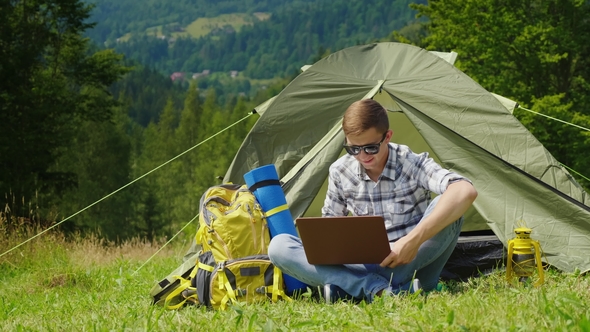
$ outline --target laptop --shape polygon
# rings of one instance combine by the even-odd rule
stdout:
[[[338,265],[343,264],[379,264],[391,253],[383,216],[347,216],[345,217],[303,217],[297,218],[296,223],[308,262],[314,264]]]

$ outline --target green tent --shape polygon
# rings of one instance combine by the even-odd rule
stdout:
[[[533,229],[532,238],[539,240],[548,262],[559,269],[570,272],[578,269],[584,272],[590,270],[590,200],[586,193],[543,146],[510,112],[517,105],[487,91],[451,64],[454,59],[409,45],[397,43],[380,43],[348,48],[333,54],[308,67],[280,93],[257,108],[260,117],[244,141],[223,180],[241,184],[246,172],[263,165],[274,164],[279,174],[293,217],[318,214],[324,198],[328,168],[343,152],[344,135],[341,129],[341,119],[346,108],[353,102],[363,98],[374,98],[390,111],[390,125],[394,132],[392,142],[408,145],[414,152],[428,151],[442,166],[470,178],[480,194],[466,215],[463,231],[491,229],[504,245],[514,236],[513,230],[519,220],[524,220],[527,226]]]

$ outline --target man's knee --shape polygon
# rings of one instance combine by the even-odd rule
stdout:
[[[268,249],[268,255],[272,263],[279,266],[293,255],[292,242],[293,242],[292,235],[288,234],[279,234],[274,236],[270,242]]]
[[[464,217],[462,216],[454,222],[450,224],[444,229],[440,232],[450,232],[458,235],[460,233],[463,223]],[[433,211],[441,196],[442,195],[439,195],[434,198],[429,204],[422,219],[423,219]]]
[[[452,224],[449,226],[453,226],[454,231],[457,235],[458,236],[460,234],[464,220],[464,216],[462,216],[458,219]]]

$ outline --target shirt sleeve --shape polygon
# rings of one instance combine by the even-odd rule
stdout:
[[[340,174],[334,167],[330,167],[328,183],[328,187],[325,200],[322,209],[322,216],[343,216],[347,215],[347,209],[342,187],[340,179]]]
[[[471,183],[470,180],[458,174],[443,168],[431,158],[429,157],[427,152],[425,152],[414,156],[415,168],[419,169],[417,179],[420,186],[428,190],[437,194],[441,194],[445,192],[449,184],[463,180]]]

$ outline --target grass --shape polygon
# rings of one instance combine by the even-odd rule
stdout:
[[[188,246],[188,239],[180,239],[162,251],[151,261],[139,269],[159,248],[158,244],[134,240],[117,245],[92,237],[73,236],[70,240],[55,231],[49,233],[24,245],[0,258],[0,330],[5,331],[281,331],[392,331],[590,331],[590,276],[548,271],[545,284],[538,288],[520,284],[513,286],[506,282],[502,271],[463,283],[449,282],[446,291],[431,293],[427,296],[409,295],[379,299],[371,304],[355,304],[340,302],[333,305],[326,305],[306,294],[296,301],[248,305],[240,303],[224,311],[212,311],[194,305],[174,312],[152,305],[149,292],[154,284],[178,266]],[[0,242],[0,251],[4,252],[30,237],[34,231],[4,237]]]
[[[239,31],[244,25],[250,25],[257,21],[261,21],[266,20],[270,17],[270,13],[263,13],[262,12],[252,14],[242,13],[224,14],[214,17],[207,18],[207,17],[198,18],[185,27],[184,31],[176,31],[171,33],[171,37],[186,37],[190,36],[194,38],[198,38],[206,35],[217,29],[223,29],[224,26],[228,25],[232,26],[235,31]],[[145,33],[148,35],[158,37],[163,36],[163,25],[151,27],[146,29]],[[128,33],[117,39],[122,42],[126,42],[132,37],[133,33]]]
[[[259,20],[258,17],[250,14],[242,13],[235,13],[233,14],[224,14],[211,18],[198,18],[186,27],[186,31],[191,37],[197,38],[206,35],[215,29],[222,28],[226,25],[231,25],[237,32],[245,25],[253,24],[255,20]]]

